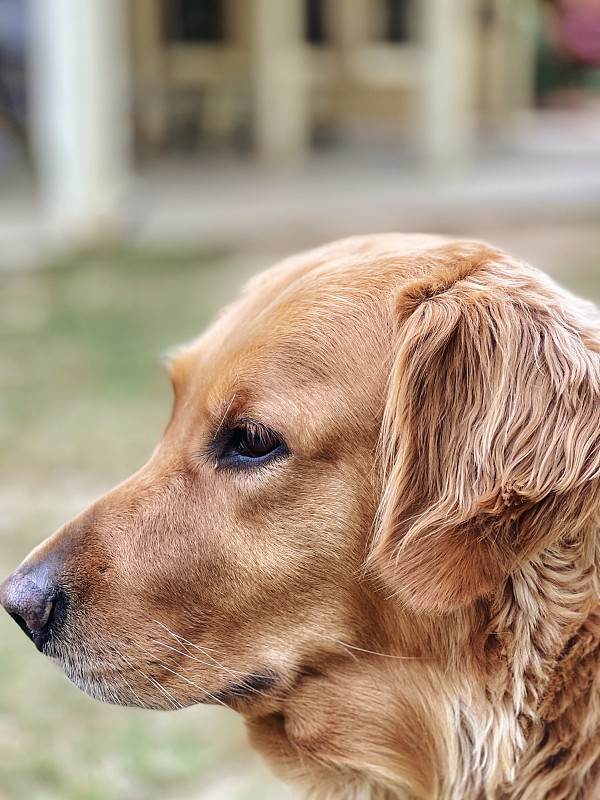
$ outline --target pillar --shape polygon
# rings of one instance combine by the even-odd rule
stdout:
[[[476,126],[476,30],[477,20],[474,0],[423,0],[421,8],[422,58],[420,94],[421,98],[420,131],[419,138],[425,163],[431,170],[450,170],[460,166],[468,157],[472,148]]]
[[[46,221],[56,240],[65,245],[98,244],[122,232],[125,222],[125,206],[128,177],[130,108],[128,99],[127,60],[126,3],[122,0],[31,0],[32,30],[31,73],[32,127],[42,207]]]
[[[302,157],[308,148],[310,141],[309,99],[304,39],[304,5],[302,0],[253,0],[253,19],[252,34],[254,139],[258,156],[265,163],[277,165],[296,161]]]

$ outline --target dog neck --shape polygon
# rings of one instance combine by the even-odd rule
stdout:
[[[396,651],[378,652],[374,643],[372,653],[356,651],[328,674],[327,669],[306,675],[278,713],[251,721],[250,740],[287,779],[292,775],[308,789],[308,797],[371,800],[469,800],[484,797],[519,799],[593,797],[600,770],[600,689],[595,671],[600,647],[600,608],[597,572],[598,556],[580,541],[549,549],[513,573],[493,601],[436,621],[417,621],[431,629],[427,641],[444,643],[434,656]],[[402,611],[397,614],[387,641],[401,641],[411,624]],[[460,632],[452,641],[449,631]]]
[[[597,667],[600,650],[600,592],[598,582],[598,535],[547,549],[539,559],[513,574],[511,581],[512,602],[499,609],[495,622],[500,638],[502,628],[508,632],[505,645],[508,686],[512,688],[512,704],[521,732],[514,775],[507,774],[505,796],[534,799],[526,787],[535,786],[536,797],[589,798],[598,796],[600,769],[600,688],[598,684]]]

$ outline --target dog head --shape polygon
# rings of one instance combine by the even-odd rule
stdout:
[[[395,651],[428,652],[435,646],[422,630],[430,619],[488,601],[518,565],[562,537],[578,535],[598,512],[600,355],[598,330],[592,308],[565,295],[535,271],[479,244],[390,235],[346,240],[287,261],[256,279],[199,340],[177,352],[170,365],[175,398],[170,423],[148,464],[36,548],[1,588],[2,604],[44,653],[56,660],[78,686],[99,699],[124,704],[164,708],[219,701],[251,714],[280,710],[303,676],[334,670],[352,648],[389,648],[393,638]]]

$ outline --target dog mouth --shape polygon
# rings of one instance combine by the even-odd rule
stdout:
[[[250,673],[243,679],[229,684],[222,690],[214,695],[214,701],[230,705],[254,699],[258,696],[263,696],[271,693],[277,686],[281,682],[279,677],[273,670],[264,670]]]
[[[93,699],[114,705],[159,710],[179,709],[196,704],[209,702],[209,693],[200,691],[199,686],[197,692],[183,694],[167,684],[164,674],[147,664],[135,665],[128,659],[122,655],[122,663],[115,664],[97,656],[92,656],[79,648],[61,647],[46,650],[45,653],[75,686]]]
[[[39,649],[55,663],[75,686],[96,700],[116,705],[162,710],[174,710],[198,704],[207,705],[223,705],[233,709],[243,711],[262,701],[274,699],[281,681],[280,675],[272,669],[262,667],[252,671],[233,670],[205,677],[187,676],[180,663],[167,664],[150,654],[144,660],[134,659],[123,648],[109,641],[100,642],[96,651],[89,643],[79,638],[76,644],[50,636]]]
[[[201,690],[200,686],[194,682],[191,694],[187,690],[187,681],[185,695],[165,682],[162,676],[153,675],[148,671],[136,667],[133,675],[110,669],[106,670],[97,668],[89,669],[78,660],[50,657],[62,669],[68,679],[78,688],[96,700],[120,706],[129,706],[160,710],[179,709],[193,705],[224,705],[234,709],[242,709],[259,700],[272,696],[273,691],[279,682],[278,676],[273,672],[251,673],[245,679],[231,683],[217,691]]]
[[[115,670],[109,669],[91,669],[79,659],[53,656],[48,657],[62,670],[67,678],[79,689],[89,696],[96,700],[114,705],[150,708],[160,708],[161,704],[156,702],[150,697],[140,695],[125,675]]]
[[[12,618],[39,651],[55,663],[75,686],[95,699],[117,705],[159,709],[181,708],[197,704],[220,704],[242,711],[261,699],[274,698],[278,686],[285,683],[275,670],[262,666],[252,671],[228,667],[216,658],[210,651],[175,633],[165,625],[155,620],[160,629],[173,637],[173,645],[152,637],[133,640],[130,635],[118,637],[100,631],[79,613],[63,589],[57,589],[43,596],[44,603],[27,606],[25,614],[7,609]],[[156,645],[162,645],[164,651],[157,652]],[[197,664],[204,664],[204,669],[198,671]],[[190,671],[190,664],[197,667]]]

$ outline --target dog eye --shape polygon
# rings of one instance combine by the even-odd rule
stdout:
[[[251,422],[241,422],[229,431],[225,444],[218,462],[220,466],[237,467],[252,466],[288,454],[288,449],[281,437],[264,425]]]
[[[235,435],[236,444],[240,454],[253,458],[258,458],[263,457],[271,452],[279,446],[280,442],[278,438],[270,431],[255,425],[253,426],[245,426],[237,431]]]

